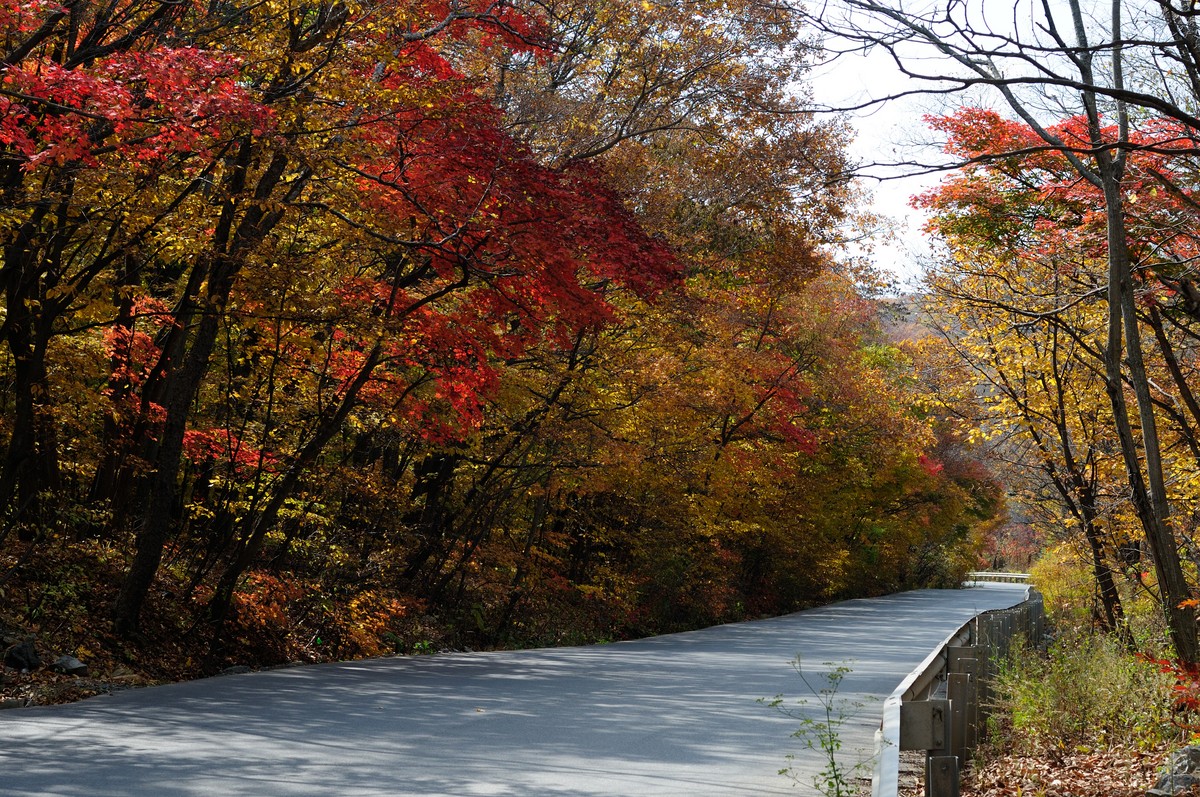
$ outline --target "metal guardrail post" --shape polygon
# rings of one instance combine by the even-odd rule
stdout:
[[[954,752],[956,735],[961,731],[962,723],[955,720],[953,698],[914,700],[900,703],[900,750],[926,750],[926,797],[955,797],[957,792],[951,790],[951,782],[957,788],[959,756]]]
[[[955,679],[960,678],[959,688],[963,702],[962,709],[961,750],[955,753],[963,758],[966,752],[974,749],[979,739],[981,691],[981,660],[983,649],[974,645],[947,648],[949,677],[948,688],[951,693],[950,699],[954,701]]]
[[[931,756],[927,759],[926,770],[926,797],[959,797],[959,775],[958,758],[953,756]]]
[[[969,675],[962,673],[949,673],[947,677],[947,692],[951,707],[951,739],[950,752],[961,760],[966,758],[966,744],[968,717],[967,708],[970,701],[969,695],[971,686]]]

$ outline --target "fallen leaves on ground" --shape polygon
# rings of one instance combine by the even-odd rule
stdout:
[[[1011,797],[1018,794],[1042,797],[1142,797],[1154,784],[1170,750],[1164,748],[1148,751],[1122,749],[1038,756],[1016,755],[1002,755],[970,769],[963,778],[961,797]]]
[[[32,673],[18,673],[11,669],[0,670],[0,708],[16,708],[73,702],[97,695],[110,693],[153,683],[154,682],[124,667],[117,667],[102,673],[97,677],[79,677],[51,672],[48,668]]]
[[[1144,797],[1147,790],[1154,786],[1171,748],[1165,746],[1159,749],[1144,751],[1117,748],[1100,751],[1065,754],[1057,752],[1037,755],[994,754],[985,761],[971,765],[963,774],[959,797],[1113,797]],[[926,797],[923,784],[900,789],[900,797]]]

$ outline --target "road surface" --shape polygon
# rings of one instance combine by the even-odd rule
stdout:
[[[601,646],[392,658],[274,670],[122,692],[69,705],[0,711],[0,795],[82,797],[404,797],[497,795],[507,797],[709,797],[812,794],[778,773],[791,751],[804,786],[821,766],[791,735],[798,724],[756,701],[781,694],[794,706],[807,692],[789,662],[800,653],[806,671],[820,676],[832,663],[851,667],[838,696],[867,704],[840,729],[846,763],[869,758],[883,698],[955,629],[979,611],[1016,605],[1026,594],[1021,585],[989,585],[960,590],[926,590],[841,603],[777,618]]]

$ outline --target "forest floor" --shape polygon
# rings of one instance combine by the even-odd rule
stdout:
[[[1116,748],[1092,752],[1064,753],[1052,750],[1041,756],[1003,755],[969,769],[961,791],[961,797],[1011,797],[1015,795],[1037,795],[1047,797],[1143,797],[1156,783],[1158,774],[1171,750],[1164,748],[1146,751]]]
[[[286,665],[276,661],[257,660],[245,650],[236,650],[230,655],[218,655],[202,635],[182,633],[164,624],[157,626],[148,625],[138,642],[123,642],[106,630],[95,630],[87,627],[66,633],[43,629],[38,633],[12,622],[5,623],[0,613],[0,654],[19,641],[33,641],[43,665],[29,672],[0,665],[0,709],[69,703],[95,696],[135,688],[190,680],[223,673],[273,668]],[[55,672],[51,665],[63,652],[75,656],[88,666],[87,674],[79,676]],[[316,663],[320,658],[296,662],[290,664]]]
[[[0,709],[17,708],[73,702],[97,695],[150,685],[159,682],[127,668],[117,668],[101,677],[80,677],[60,674],[42,670],[32,673],[20,673],[7,668],[0,677]]]
[[[970,765],[963,774],[959,797],[1015,797],[1022,794],[1031,797],[1142,797],[1154,786],[1172,748],[1165,747],[1142,751],[1132,749],[1116,748],[1092,752],[1064,753],[1060,751],[1048,751],[1038,756],[1000,754]],[[901,790],[900,797],[926,797],[923,784]]]

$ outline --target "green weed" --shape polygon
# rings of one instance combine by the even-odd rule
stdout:
[[[1171,723],[1175,699],[1172,691],[1173,679],[1154,662],[1131,654],[1112,636],[1076,631],[1068,633],[1053,643],[1047,652],[1039,653],[1021,645],[1003,665],[995,686],[997,712],[991,730],[992,747],[1009,752],[1035,754],[1080,752],[1105,749],[1115,745],[1145,749],[1179,737],[1181,731]]]
[[[798,655],[791,664],[812,697],[799,699],[794,706],[786,705],[783,695],[758,701],[799,722],[799,726],[791,736],[800,740],[805,749],[818,753],[822,757],[823,766],[819,773],[812,777],[811,786],[824,797],[848,797],[857,793],[853,780],[869,766],[869,760],[848,764],[843,760],[841,730],[850,719],[860,713],[866,704],[838,696],[843,679],[853,670],[845,663],[822,662],[828,668],[819,680],[804,670],[801,659]],[[790,754],[785,757],[789,765],[779,770],[779,774],[788,776],[800,784],[801,778],[793,764],[796,755]],[[809,707],[815,708],[815,712],[803,710]]]

